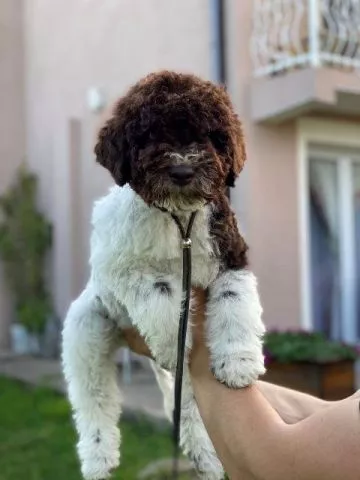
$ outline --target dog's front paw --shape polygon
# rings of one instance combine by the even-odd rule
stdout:
[[[108,479],[111,475],[114,469],[119,466],[119,455],[113,455],[109,454],[105,455],[99,455],[97,452],[93,457],[83,461],[82,468],[82,473],[85,480],[104,480]]]
[[[241,388],[249,385],[255,382],[259,376],[265,373],[264,358],[261,352],[257,354],[244,353],[236,353],[219,355],[212,359],[211,364],[211,369],[216,379],[230,388]]]
[[[120,436],[117,429],[110,433],[112,434],[106,437],[99,432],[96,436],[89,441],[81,440],[78,445],[79,456],[81,461],[81,468],[82,474],[85,480],[104,480],[110,477],[114,469],[119,466],[120,460],[119,444],[120,440]]]

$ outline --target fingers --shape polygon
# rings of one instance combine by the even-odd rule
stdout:
[[[206,298],[206,292],[201,288],[197,287],[192,290],[195,307],[192,317],[192,325],[193,345],[196,349],[196,346],[204,341],[204,326],[205,320]]]
[[[128,346],[132,351],[139,355],[145,356],[151,358],[152,358],[151,352],[144,340],[141,336],[136,328],[132,327],[133,328],[127,328],[122,330],[122,335]]]
[[[191,328],[192,328],[193,344],[193,349],[200,348],[205,345],[204,338],[204,333],[205,313],[207,296],[205,290],[197,287],[192,290],[193,297],[195,301],[195,308],[192,316]],[[122,336],[130,349],[137,354],[151,358],[153,358],[150,350],[136,328],[132,327],[133,328],[127,328],[122,330]]]

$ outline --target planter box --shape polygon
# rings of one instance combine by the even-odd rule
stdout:
[[[30,334],[22,324],[15,323],[10,327],[11,346],[12,352],[16,355],[33,355],[39,353],[39,342],[38,338],[34,335]]]
[[[50,316],[46,324],[45,331],[39,335],[29,333],[25,327],[18,323],[12,324],[10,328],[11,348],[12,352],[16,355],[30,355],[39,356],[47,358],[58,358],[60,353],[61,321],[54,316]]]
[[[267,366],[267,371],[263,378],[263,380],[286,387],[294,389],[328,400],[339,400],[352,395],[355,391],[355,361],[338,361],[340,362],[324,363],[325,364],[301,362],[285,364],[287,363],[270,362]]]

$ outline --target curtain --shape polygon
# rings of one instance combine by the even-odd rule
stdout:
[[[353,167],[354,171],[353,180],[354,178],[354,184],[353,188],[354,196],[353,195],[354,201],[355,229],[356,259],[356,291],[357,313],[357,318],[356,316],[357,324],[357,339],[360,340],[360,163],[355,163]]]
[[[340,338],[340,301],[338,247],[339,241],[338,207],[337,167],[335,162],[315,159],[310,160],[310,227],[312,300],[312,311],[314,328],[321,331],[331,338]]]

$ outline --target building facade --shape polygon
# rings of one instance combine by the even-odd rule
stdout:
[[[112,183],[110,175],[94,162],[93,146],[98,126],[114,100],[142,75],[163,68],[195,73],[207,79],[218,80],[220,54],[225,70],[227,86],[244,125],[249,159],[236,188],[231,193],[231,200],[250,246],[252,266],[258,276],[266,323],[271,328],[318,328],[332,335],[356,342],[360,336],[359,274],[360,216],[360,77],[357,71],[360,63],[360,12],[357,0],[345,0],[340,10],[338,2],[314,0],[275,1],[265,0],[224,0],[222,9],[223,39],[216,34],[219,13],[218,2],[211,0],[104,0],[3,0],[0,5],[0,77],[1,93],[0,126],[0,193],[10,184],[17,166],[24,158],[40,180],[39,205],[54,225],[54,244],[50,264],[50,280],[57,314],[63,317],[72,298],[77,295],[87,280],[91,208],[94,199],[104,194]],[[0,346],[6,349],[12,313],[11,297],[0,271]]]

